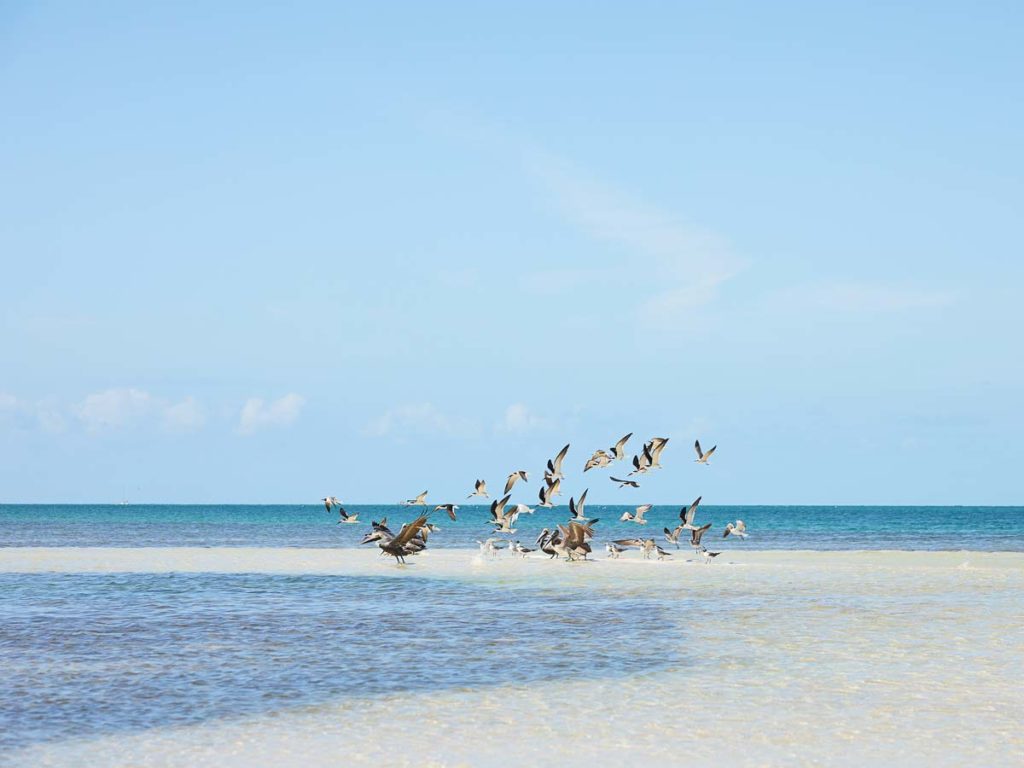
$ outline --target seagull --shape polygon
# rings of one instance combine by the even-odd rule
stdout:
[[[328,512],[331,512],[333,506],[342,506],[342,502],[338,498],[334,496],[329,496],[322,499],[324,503],[325,507]]]
[[[719,556],[722,552],[713,552],[709,551],[705,548],[701,548],[700,553],[704,558],[706,564],[710,564],[715,557]]]
[[[627,522],[631,521],[643,525],[647,523],[647,519],[644,519],[644,515],[652,508],[652,504],[645,504],[637,507],[633,513],[626,511],[620,518],[620,522]]]
[[[547,486],[547,492],[550,497],[558,496],[562,495],[560,488],[561,484],[561,478],[548,479],[550,478],[546,473],[545,478]]]
[[[727,523],[723,534],[723,538],[727,538],[730,534],[744,539],[747,538],[746,528],[745,524],[742,520],[738,520],[734,523]]]
[[[639,483],[636,481],[626,479],[622,479],[614,477],[610,477],[611,481],[619,483],[619,488],[627,486],[635,488],[639,488]]]
[[[562,463],[571,444],[567,444],[555,457],[547,462],[546,480],[549,475],[551,480],[563,479],[562,468]]]
[[[535,508],[530,508],[527,504],[517,503],[513,509],[513,513],[517,516],[523,514],[532,514],[535,512]]]
[[[682,508],[680,511],[679,516],[682,522],[681,528],[687,530],[695,530],[695,527],[693,523],[698,506],[701,501],[702,497],[698,497],[689,507]]]
[[[665,539],[671,543],[675,544],[676,548],[679,549],[679,539],[681,534],[685,527],[681,524],[672,531],[670,531],[667,527],[663,529]]]
[[[659,560],[663,560],[667,557],[671,557],[672,553],[663,549],[660,546],[656,546],[657,558]]]
[[[514,533],[516,529],[512,527],[518,517],[518,512],[513,511],[506,514],[505,507],[509,500],[510,495],[506,495],[502,499],[492,502],[490,510],[492,518],[492,523],[495,527],[495,532],[506,533]]]
[[[701,540],[704,533],[711,528],[712,523],[708,523],[703,526],[691,530],[691,545],[696,552],[704,549],[701,544]]]
[[[485,541],[476,540],[480,547],[481,554],[489,555],[493,557],[497,555],[499,549],[504,548],[505,542],[495,538],[489,538]]]
[[[539,499],[540,501],[539,506],[543,508],[552,508],[555,506],[551,501],[551,486],[545,486],[540,488],[539,495]]]
[[[583,471],[585,472],[593,468],[604,468],[611,465],[614,459],[602,450],[598,450],[593,455],[586,463]]]
[[[581,496],[578,505],[574,500],[574,498],[570,497],[569,508],[572,515],[572,520],[587,520],[584,512],[586,496],[589,489],[586,489]]]
[[[353,524],[358,523],[358,513],[349,514],[344,508],[339,505],[339,519],[338,524],[346,523],[347,524]]]
[[[611,448],[609,450],[616,461],[624,459],[626,455],[624,449],[626,444],[633,434],[632,431],[623,437]]]
[[[504,490],[507,495],[518,480],[528,481],[528,473],[524,470],[520,470],[510,474],[507,479]]]
[[[455,504],[450,503],[446,504],[442,504],[435,506],[434,511],[441,510],[446,511],[451,520],[454,521],[456,520],[456,512],[460,507]]]
[[[427,515],[423,514],[408,524],[403,525],[398,534],[394,535],[382,524],[369,533],[365,535],[361,543],[366,544],[376,541],[382,552],[395,557],[397,563],[405,563],[405,557],[417,553],[426,546],[425,541],[417,536],[427,521]]]
[[[478,479],[475,483],[475,491],[465,498],[468,499],[477,496],[488,498],[488,494],[486,488],[486,480]]]
[[[648,454],[651,459],[650,467],[653,469],[661,469],[660,456],[669,441],[669,438],[662,438],[654,437],[648,444]]]
[[[525,547],[521,544],[519,540],[516,540],[512,546],[511,551],[515,554],[519,554],[524,558],[530,553],[534,551],[534,549]]]
[[[404,506],[426,506],[426,497],[429,491],[425,491],[420,494],[414,498],[405,500],[402,504]]]
[[[708,465],[708,460],[717,448],[717,445],[714,446],[705,453],[702,450],[698,439],[696,440],[694,445],[697,456],[696,463]]]
[[[606,545],[606,550],[610,558],[618,559],[622,553],[626,551],[626,547],[620,546],[612,542],[608,542]]]
[[[641,454],[634,455],[633,460],[634,470],[629,473],[629,475],[640,474],[646,473],[650,468],[653,460],[648,446],[645,445]]]

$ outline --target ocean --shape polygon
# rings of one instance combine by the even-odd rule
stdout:
[[[1024,756],[1024,690],[1017,667],[1024,650],[1024,507],[702,507],[697,520],[716,523],[709,543],[724,554],[706,566],[684,545],[669,561],[643,560],[636,551],[611,561],[600,548],[606,538],[659,532],[676,521],[679,508],[655,508],[646,527],[617,522],[625,507],[587,507],[590,517],[600,517],[594,563],[482,556],[474,542],[488,534],[486,507],[464,507],[454,524],[441,512],[428,550],[404,567],[357,543],[372,519],[407,520],[416,510],[392,506],[346,508],[365,522],[342,526],[320,506],[0,506],[0,765],[251,766],[300,762],[306,765],[467,765],[727,762],[734,765],[799,764],[1020,765]],[[531,543],[540,529],[566,519],[563,507],[521,517],[515,537]],[[722,525],[739,517],[746,521],[751,538],[721,540]]]

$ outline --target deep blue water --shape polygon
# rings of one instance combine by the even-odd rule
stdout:
[[[356,547],[372,520],[386,516],[392,525],[411,519],[419,510],[390,505],[345,507],[350,512],[359,512],[360,524],[342,525],[320,505],[0,505],[0,546],[187,546]],[[1024,551],[1024,507],[897,507],[773,506],[700,506],[696,522],[715,524],[704,542],[718,548],[743,547],[761,549],[874,549]],[[589,517],[599,519],[597,541],[640,535],[661,537],[663,527],[673,528],[678,522],[679,507],[654,507],[646,527],[617,521],[629,506],[586,506]],[[440,511],[430,518],[443,529],[429,538],[431,547],[469,547],[490,534],[486,506],[463,506],[455,523]],[[566,521],[569,512],[564,505],[520,517],[515,538],[532,543],[542,528]],[[725,522],[744,519],[750,535],[746,541],[720,538]]]

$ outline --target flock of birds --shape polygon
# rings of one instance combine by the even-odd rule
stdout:
[[[578,498],[571,496],[568,504],[570,519],[552,529],[545,527],[537,538],[534,547],[527,547],[519,541],[499,538],[517,533],[516,524],[521,515],[532,514],[537,510],[523,503],[510,504],[512,492],[518,482],[529,483],[529,474],[525,469],[511,472],[506,480],[501,498],[491,502],[490,509],[492,536],[478,541],[482,554],[494,557],[506,546],[513,555],[525,557],[536,552],[568,561],[586,560],[593,550],[594,527],[600,520],[586,517],[587,488]],[[443,503],[402,526],[396,534],[388,525],[387,518],[371,522],[371,530],[362,539],[361,544],[376,543],[382,554],[393,556],[398,564],[426,548],[429,535],[440,529],[428,520],[433,512],[444,511],[453,522],[457,519],[458,503]],[[690,547],[708,564],[721,553],[709,550],[701,541],[712,526],[711,522],[697,526],[696,519],[701,497],[679,511],[680,523],[673,529],[663,528],[664,539],[678,549],[688,532]],[[655,437],[644,443],[641,451],[632,457],[632,469],[625,478],[609,477],[620,487],[640,488],[637,477],[662,467],[660,459],[670,439]],[[554,508],[564,477],[562,467],[571,445],[567,444],[546,464],[537,508]],[[654,557],[662,561],[673,554],[659,545],[655,538],[637,537],[608,541],[605,547],[609,557],[618,558],[627,550],[638,549],[645,560]],[[599,449],[585,462],[583,472],[610,467],[626,459],[626,446],[634,433],[628,433],[607,450]],[[340,524],[358,524],[358,513],[347,513],[338,497],[328,496],[321,499],[329,513],[337,507]],[[647,525],[646,515],[653,505],[644,504],[622,514],[619,521]],[[747,538],[746,526],[741,519],[725,525],[723,537]],[[697,463],[707,466],[717,445],[704,452],[698,439],[694,445]],[[489,498],[486,480],[476,479],[473,491],[466,498]],[[428,491],[401,502],[402,506],[427,507]]]

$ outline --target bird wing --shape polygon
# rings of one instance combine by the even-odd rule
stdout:
[[[589,489],[586,489],[581,496],[577,506],[579,516],[582,517],[584,512],[585,503],[587,494]]]
[[[574,497],[570,497],[569,506],[570,511],[574,517],[579,516],[577,510]]]
[[[637,520],[643,520],[646,513],[652,508],[652,504],[647,504],[636,507],[635,518]]]
[[[708,458],[714,453],[717,447],[717,445],[715,445],[704,454],[703,458],[707,459]]]
[[[428,515],[425,514],[420,516],[411,522],[404,525],[398,534],[392,541],[392,544],[399,546],[407,544],[423,527],[426,524]]]
[[[556,456],[551,467],[555,474],[560,474],[562,463],[571,444],[567,444]]]
[[[616,458],[622,458],[624,454],[624,447],[633,434],[632,431],[623,437],[617,442],[612,450]]]
[[[508,494],[516,482],[519,478],[518,473],[514,472],[508,476],[503,493]]]
[[[689,507],[681,509],[680,514],[680,518],[684,524],[692,524],[697,509],[702,497],[698,497]]]
[[[669,440],[668,438],[654,438],[657,442],[653,445],[652,454],[652,458],[654,459],[654,463],[658,463],[660,460],[660,456],[667,444]]]
[[[704,455],[701,449],[700,445],[699,440],[696,440],[694,445],[695,449],[698,459],[702,459]]]
[[[621,484],[625,484],[629,482],[631,481],[629,481],[614,477],[610,477],[610,480]]]

